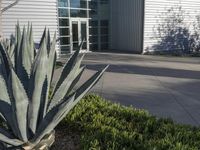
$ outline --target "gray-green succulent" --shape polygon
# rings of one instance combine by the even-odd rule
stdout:
[[[45,29],[40,42],[38,51],[35,49],[33,37],[32,26],[30,25],[21,32],[19,24],[16,27],[16,33],[15,37],[8,40],[3,40],[0,45],[0,106],[1,120],[3,120],[3,124],[0,129],[0,140],[2,149],[39,149],[37,146],[54,132],[54,129],[59,123],[79,101],[97,82],[100,79],[107,67],[93,75],[93,76],[75,91],[74,88],[81,76],[86,66],[81,66],[81,62],[85,54],[79,54],[81,47],[70,57],[64,66],[60,76],[53,89],[50,96],[49,91],[51,90],[52,82],[56,59],[56,33],[51,41],[49,30]]]

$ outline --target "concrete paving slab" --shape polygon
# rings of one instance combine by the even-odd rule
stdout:
[[[111,64],[109,68],[98,84],[94,87],[92,91],[112,101],[118,102],[124,105],[131,105],[134,107],[144,109],[159,117],[171,118],[178,123],[189,124],[199,126],[200,124],[200,58],[188,58],[170,57],[150,56],[127,54],[95,53],[91,53],[86,55],[83,63],[87,65],[87,69],[78,85],[83,83],[87,79],[96,71],[102,68],[107,64]],[[56,78],[60,72],[58,69],[55,74]],[[62,61],[66,61],[65,57]]]

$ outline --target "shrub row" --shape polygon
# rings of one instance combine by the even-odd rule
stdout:
[[[200,149],[200,129],[198,128],[184,125],[176,124],[170,119],[158,119],[147,112],[142,110],[135,109],[132,107],[128,107],[122,106],[118,104],[114,104],[101,98],[101,97],[93,95],[89,95],[83,99],[63,121],[60,125],[62,126],[67,126],[71,131],[76,132],[81,135],[81,148],[84,150],[137,150],[196,150]]]

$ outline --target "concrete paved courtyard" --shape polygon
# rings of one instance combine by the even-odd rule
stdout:
[[[90,53],[86,55],[83,63],[87,65],[87,69],[84,74],[80,82],[80,84],[96,71],[102,68],[107,64],[111,64],[109,68],[98,84],[91,91],[97,93],[106,99],[126,105],[147,110],[151,113],[159,117],[169,117],[179,123],[195,125],[200,125],[200,58],[185,58],[171,57],[149,56],[126,54],[97,53],[96,53]]]

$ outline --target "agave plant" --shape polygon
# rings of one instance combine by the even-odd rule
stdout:
[[[0,149],[22,149],[29,150],[48,149],[54,141],[54,129],[59,123],[79,101],[97,82],[103,74],[107,67],[96,73],[87,81],[76,90],[73,89],[79,80],[86,66],[81,66],[81,62],[84,56],[83,54],[79,54],[81,47],[72,55],[63,68],[60,76],[53,89],[51,88],[56,59],[56,33],[54,36],[52,42],[50,36],[50,32],[45,29],[37,53],[34,46],[32,26],[28,26],[27,30],[24,28],[22,33],[19,25],[16,26],[16,36],[10,40],[3,40],[0,45],[0,109],[2,124],[0,130],[0,139],[1,145]],[[49,96],[49,90],[52,90],[51,94]]]

